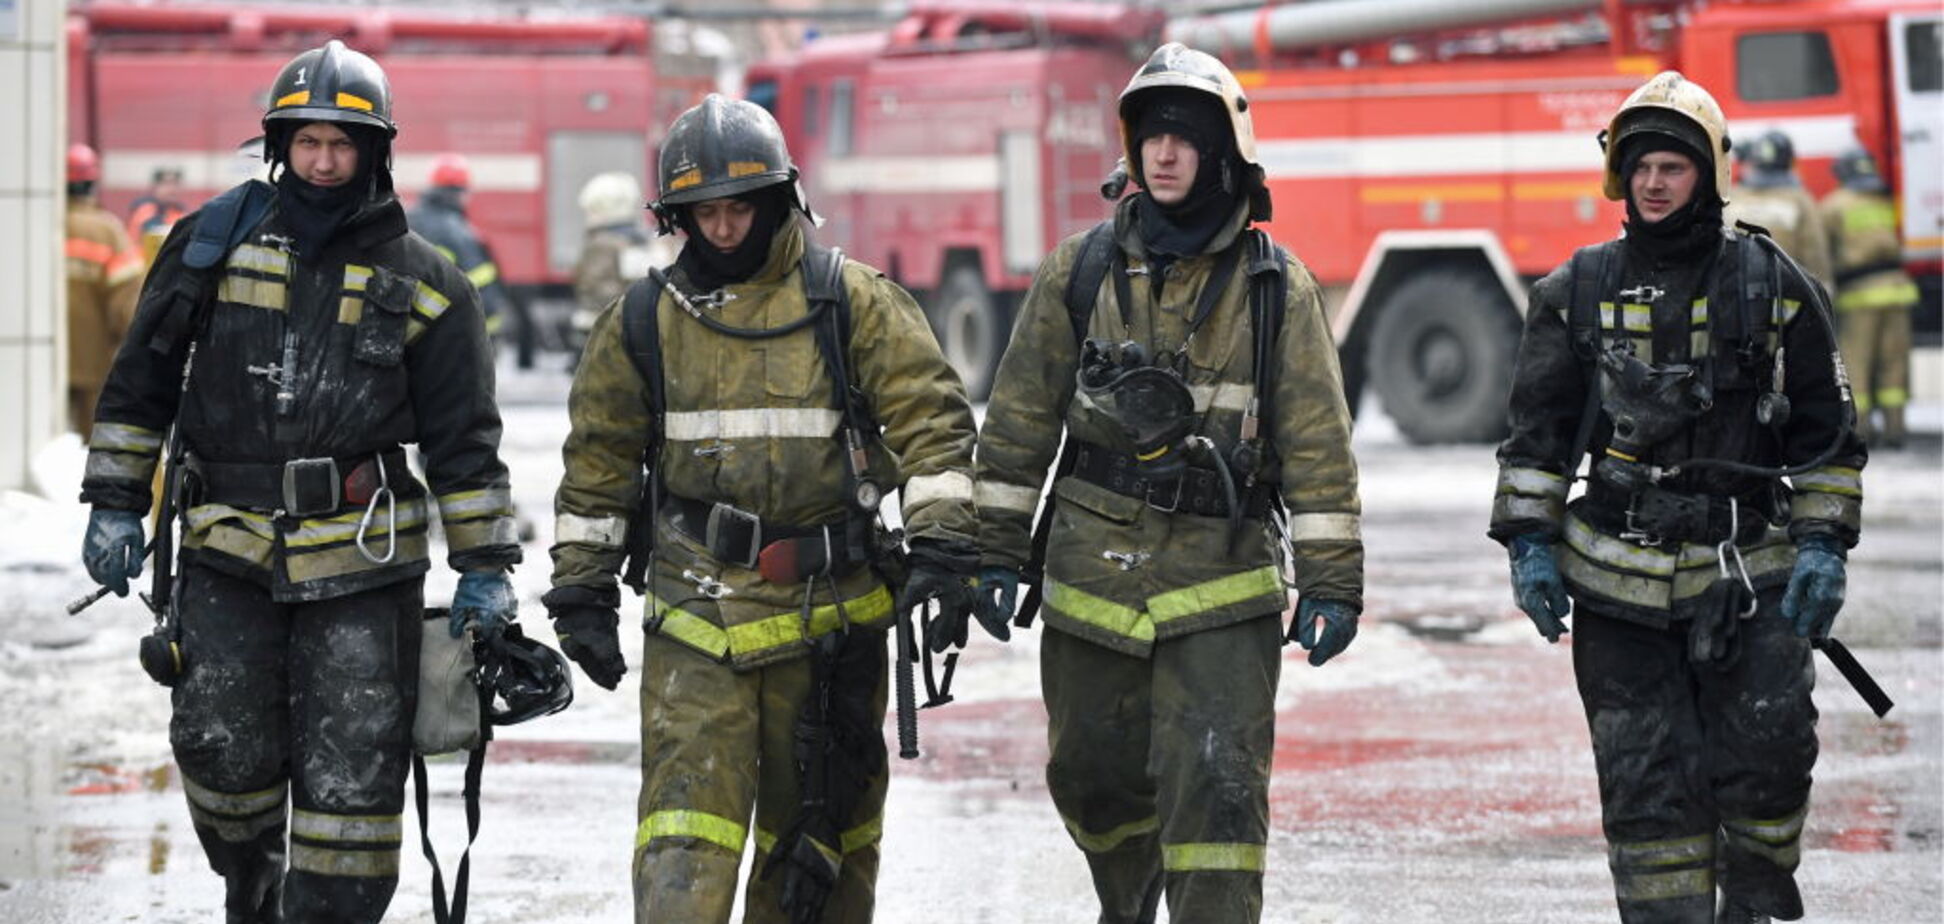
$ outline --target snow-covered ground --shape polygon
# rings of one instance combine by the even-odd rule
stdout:
[[[1350,652],[1320,671],[1290,651],[1281,692],[1265,920],[1273,922],[1593,922],[1614,920],[1590,756],[1565,644],[1548,647],[1510,605],[1502,551],[1482,538],[1495,469],[1489,448],[1409,448],[1373,408],[1357,432],[1369,553],[1369,610]],[[167,749],[167,692],[147,681],[133,655],[150,618],[137,601],[111,598],[72,618],[61,607],[90,588],[77,559],[86,510],[73,501],[83,455],[72,439],[43,452],[36,469],[41,492],[0,495],[0,922],[209,921],[221,904],[221,885],[202,862]],[[1838,629],[1899,702],[1889,721],[1875,721],[1833,671],[1820,664],[1823,751],[1802,876],[1812,921],[1878,924],[1944,920],[1944,737],[1939,728],[1944,690],[1944,470],[1934,438],[1905,453],[1879,455],[1867,473],[1866,541],[1852,556],[1851,598]],[[978,636],[960,664],[955,704],[923,714],[924,757],[894,764],[877,919],[894,923],[1019,924],[1090,921],[1097,914],[1082,859],[1063,831],[1044,789],[1045,717],[1038,700],[1037,631],[1002,646]],[[619,923],[632,915],[628,876],[638,756],[634,687],[611,693],[582,682],[569,712],[502,731],[485,776],[485,825],[473,855],[473,921]],[[563,375],[503,373],[504,445],[518,503],[540,531],[516,577],[526,621],[550,640],[538,599],[546,586],[551,501],[565,428]],[[431,769],[435,833],[449,875],[464,838],[459,762],[440,760]],[[401,886],[388,921],[430,921],[429,867],[408,842]],[[427,597],[449,596],[453,577],[436,570]]]

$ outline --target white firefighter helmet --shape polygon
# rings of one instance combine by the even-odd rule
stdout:
[[[1623,175],[1625,141],[1636,134],[1648,133],[1666,134],[1698,150],[1710,163],[1696,166],[1712,171],[1716,194],[1725,206],[1731,181],[1730,143],[1725,115],[1709,91],[1673,70],[1658,73],[1630,95],[1598,137],[1605,154],[1604,195],[1610,200],[1624,200],[1628,192],[1628,178]]]
[[[629,222],[645,207],[639,185],[633,175],[618,170],[599,174],[589,179],[580,190],[578,203],[584,214],[588,227],[594,227]]]
[[[1214,56],[1173,41],[1155,50],[1130,81],[1119,96],[1119,125],[1123,152],[1130,175],[1140,181],[1140,152],[1134,138],[1142,99],[1146,92],[1166,88],[1179,88],[1204,93],[1216,100],[1228,117],[1234,150],[1242,165],[1246,189],[1251,201],[1251,220],[1266,221],[1270,216],[1270,201],[1262,167],[1257,157],[1256,139],[1246,94],[1232,72]]]

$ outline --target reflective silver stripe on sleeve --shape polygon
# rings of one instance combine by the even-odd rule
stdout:
[[[1292,542],[1316,541],[1348,541],[1353,542],[1361,540],[1360,515],[1349,513],[1310,513],[1290,515],[1289,520],[1289,534]]]
[[[596,517],[586,517],[568,513],[559,513],[556,518],[554,541],[558,543],[578,542],[619,548],[624,542],[628,526],[628,519],[620,516]]]
[[[1500,470],[1498,478],[1497,492],[1546,497],[1557,497],[1563,500],[1568,492],[1568,483],[1563,476],[1540,469],[1507,467]]]
[[[831,409],[752,408],[748,409],[673,412],[665,416],[666,439],[675,442],[714,440],[778,438],[830,438],[841,423],[842,417],[839,411]]]
[[[164,438],[162,432],[126,424],[102,422],[94,425],[88,444],[90,449],[149,454],[158,453],[163,446]]]
[[[492,516],[506,516],[512,513],[512,504],[509,489],[491,488],[458,492],[439,496],[437,500],[442,522],[450,522]]]
[[[90,451],[87,457],[83,477],[122,481],[149,482],[159,461],[154,455],[135,455],[113,451]]]
[[[962,472],[950,471],[935,474],[915,476],[907,480],[903,488],[903,505],[906,510],[920,505],[940,501],[963,501],[970,502],[973,498],[973,483],[970,476]]]
[[[1829,466],[1820,468],[1791,477],[1795,490],[1803,492],[1813,491],[1853,497],[1862,497],[1862,483],[1859,470],[1853,468]]]
[[[974,487],[974,498],[976,506],[981,509],[1007,510],[1032,514],[1037,508],[1041,493],[1039,487],[1026,487],[988,480],[979,480]]]

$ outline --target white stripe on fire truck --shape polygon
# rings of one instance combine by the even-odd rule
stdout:
[[[104,184],[110,189],[146,189],[155,168],[167,166],[182,169],[185,188],[208,190],[224,189],[250,178],[263,178],[266,165],[253,157],[245,157],[229,150],[122,149],[105,151],[102,156]],[[514,192],[534,192],[542,189],[543,165],[540,155],[532,153],[468,154],[473,191]],[[424,188],[438,154],[395,154],[393,172],[400,190],[408,193]]]
[[[942,193],[992,191],[1000,188],[1000,159],[995,155],[968,155],[964,156],[899,156],[831,158],[818,165],[810,180],[816,190],[825,193],[882,192],[913,193]]]
[[[1302,180],[1586,171],[1599,171],[1604,161],[1591,132],[1476,133],[1262,140],[1257,153],[1270,179]],[[1795,139],[1798,158],[1832,157],[1853,143],[1856,124],[1854,116],[1839,115],[1737,122],[1730,125],[1730,137],[1752,137],[1770,128],[1778,128]]]

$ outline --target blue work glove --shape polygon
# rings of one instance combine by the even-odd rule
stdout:
[[[465,571],[460,576],[449,613],[449,632],[452,638],[459,638],[468,622],[476,622],[479,632],[484,633],[513,620],[517,615],[517,601],[508,575],[502,571]]]
[[[145,546],[141,512],[95,507],[91,512],[84,540],[83,561],[90,577],[119,597],[125,597],[129,591],[129,581],[142,575]]]
[[[1524,534],[1513,538],[1508,547],[1512,579],[1517,603],[1533,623],[1540,634],[1551,643],[1556,643],[1560,635],[1569,631],[1564,622],[1570,611],[1570,600],[1557,566],[1552,541],[1536,534]]]
[[[1810,535],[1797,542],[1797,557],[1781,606],[1782,616],[1792,622],[1797,637],[1826,638],[1842,605],[1846,592],[1846,558],[1842,547],[1834,537],[1826,535]]]
[[[1010,639],[1010,621],[1014,614],[1020,575],[1016,569],[1004,566],[988,565],[979,569],[975,584],[976,599],[974,615],[985,630],[996,639],[1003,642]]]
[[[1347,648],[1357,634],[1359,611],[1346,602],[1303,596],[1285,641],[1294,640],[1310,653],[1307,661],[1313,666],[1320,666]]]

